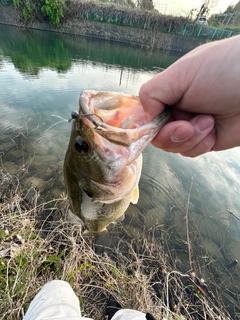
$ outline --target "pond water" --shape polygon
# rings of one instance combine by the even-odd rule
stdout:
[[[52,197],[59,197],[65,190],[62,174],[62,164],[70,136],[71,126],[68,122],[72,110],[78,110],[78,100],[80,92],[85,89],[116,91],[137,95],[140,85],[178,59],[181,55],[164,52],[154,52],[118,44],[88,40],[80,37],[0,26],[0,146],[1,166],[4,170],[13,174],[22,172],[26,177],[26,183],[39,189],[43,194],[50,193]],[[157,237],[158,230],[167,230],[174,255],[176,268],[186,272],[189,268],[189,260],[186,242],[188,234],[201,275],[207,282],[218,283],[221,298],[225,301],[233,316],[240,312],[238,297],[240,293],[239,265],[229,266],[236,260],[240,261],[240,199],[239,195],[240,185],[240,148],[223,152],[213,153],[193,159],[184,158],[178,155],[166,153],[149,145],[143,152],[144,163],[140,186],[140,199],[136,206],[131,205],[122,224],[124,229],[133,237],[140,238],[143,233],[154,228]]]

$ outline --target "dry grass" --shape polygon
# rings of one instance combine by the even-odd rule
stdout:
[[[67,20],[78,19],[79,21],[87,19],[104,22],[121,25],[126,25],[136,27],[141,29],[145,29],[152,30],[158,32],[166,32],[177,33],[182,30],[185,24],[191,22],[190,18],[182,17],[175,17],[168,15],[164,15],[157,12],[153,11],[142,10],[138,8],[131,8],[120,5],[112,2],[108,3],[104,3],[97,1],[91,1],[67,0],[66,5],[63,21],[66,22]]]
[[[215,298],[208,293],[199,279],[191,274],[183,274],[177,270],[173,269],[170,254],[167,249],[166,236],[162,233],[161,241],[156,242],[153,230],[141,240],[128,239],[119,225],[113,231],[113,236],[107,239],[108,246],[104,245],[104,239],[83,238],[79,227],[70,225],[64,218],[67,211],[67,202],[65,198],[43,203],[39,203],[38,193],[33,189],[27,190],[22,189],[18,176],[11,176],[0,171],[0,240],[0,311],[1,319],[21,319],[30,302],[42,286],[49,280],[58,279],[69,281],[80,300],[84,316],[92,317],[97,320],[103,318],[107,299],[110,294],[114,295],[121,305],[126,308],[132,308],[151,313],[159,320],[165,317],[169,319],[231,319],[216,303]]]
[[[86,20],[90,20],[113,24],[128,26],[155,31],[156,32],[165,32],[178,33],[183,30],[185,24],[192,22],[188,17],[176,17],[161,14],[156,11],[152,11],[142,10],[138,8],[133,8],[125,6],[112,2],[104,3],[100,1],[78,0],[66,0],[63,10],[63,16],[60,24],[75,20],[81,21]],[[27,20],[24,17],[23,13],[24,5],[16,6],[13,9],[18,12],[18,23],[26,25],[30,22],[39,22],[44,23],[46,20],[41,11],[37,1],[33,0],[29,0],[31,11]]]

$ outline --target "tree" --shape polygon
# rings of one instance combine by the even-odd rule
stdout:
[[[208,15],[216,6],[218,4],[219,0],[203,0],[202,3],[202,4],[199,8],[195,8],[193,9],[189,12],[189,16],[192,20],[194,17],[196,22],[199,18],[199,17]]]
[[[234,7],[236,6],[232,5],[229,5],[225,11],[224,10],[223,14],[229,13],[233,13],[234,11]]]
[[[204,0],[202,6],[200,8],[198,13],[197,14],[196,20],[200,17],[206,15],[208,15],[210,11],[214,8],[215,8],[219,1],[220,0]]]
[[[240,1],[234,6],[233,10],[232,14],[233,14],[232,18],[230,22],[231,25],[239,27],[240,25]]]
[[[140,9],[145,10],[150,10],[148,11],[154,10],[154,7],[153,0],[139,0],[138,2],[137,0],[137,5]]]
[[[131,8],[135,8],[135,5],[133,1],[131,0],[111,0],[113,1],[107,0],[100,0],[103,2],[113,2],[117,4]]]

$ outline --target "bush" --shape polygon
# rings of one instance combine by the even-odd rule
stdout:
[[[39,0],[41,1],[35,0],[13,0],[13,3],[14,7],[18,9],[23,18],[25,22],[29,22],[30,20],[34,18],[34,14],[36,14],[32,11],[37,11],[40,9],[41,12],[46,19],[54,26],[58,26],[60,23],[61,18],[64,16],[63,12],[65,5],[65,4],[64,0]]]
[[[13,0],[13,4],[15,8],[19,9],[23,17],[24,21],[28,22],[33,16],[33,2],[35,1],[29,0]]]
[[[63,13],[64,7],[65,5],[64,0],[42,0],[40,1],[41,5],[41,11],[43,14],[49,21],[53,26],[58,26],[60,23],[61,18],[64,16]]]

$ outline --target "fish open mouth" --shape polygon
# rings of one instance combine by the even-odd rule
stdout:
[[[137,96],[114,92],[99,92],[91,90],[85,90],[80,94],[79,105],[80,105],[79,114],[85,115],[92,123],[96,127],[92,128],[99,134],[112,142],[126,146],[128,146],[132,143],[135,142],[144,136],[148,136],[148,141],[151,141],[168,119],[171,113],[170,108],[167,108],[151,122],[147,122],[147,118],[140,101],[139,97]]]
[[[118,128],[127,129],[133,129],[138,128],[146,123],[147,121],[146,115],[144,111],[138,96],[131,95],[127,95],[122,93],[112,92],[99,92],[88,90],[86,90],[81,93],[79,104],[80,102],[80,108],[83,114],[94,114],[98,116],[98,120],[95,116],[89,117],[94,124],[99,126],[103,125],[100,120],[101,118],[104,124],[110,126]]]

